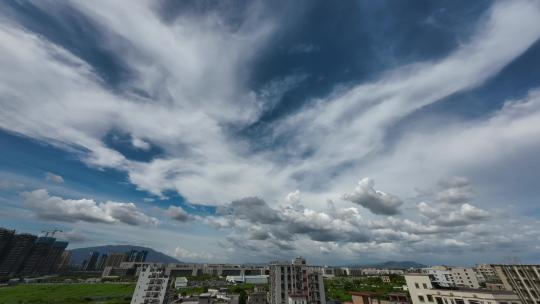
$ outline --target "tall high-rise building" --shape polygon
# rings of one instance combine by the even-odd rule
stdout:
[[[55,273],[58,271],[61,258],[61,256],[66,248],[68,244],[68,242],[56,240],[51,246],[49,252],[45,258],[42,264],[38,266],[37,272],[40,274],[46,274]]]
[[[495,265],[491,265],[500,281],[506,290],[510,290],[516,293],[524,304],[540,304],[540,265]]]
[[[7,254],[9,250],[9,248],[13,240],[15,234],[15,230],[9,230],[4,228],[0,228],[0,263],[1,263],[3,259]]]
[[[87,271],[91,271],[96,270],[96,267],[100,253],[98,252],[90,252],[89,257],[86,264],[85,264],[83,269]]]
[[[298,257],[293,260],[292,263],[284,262],[276,262],[270,264],[270,304],[284,304],[289,303],[291,299],[294,301],[300,301],[305,303],[322,304],[326,303],[323,278],[319,268],[307,266],[305,259]]]
[[[27,276],[38,275],[43,274],[48,272],[41,272],[40,267],[46,263],[47,256],[48,256],[54,242],[55,242],[55,238],[51,237],[39,237],[36,241],[31,251],[19,272],[20,276]]]
[[[25,261],[32,249],[35,241],[37,237],[35,235],[27,234],[15,234],[11,243],[0,265],[0,276],[8,276],[17,273]]]

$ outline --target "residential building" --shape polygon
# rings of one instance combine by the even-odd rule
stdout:
[[[175,288],[178,289],[184,288],[188,287],[188,279],[185,277],[176,277],[175,282]]]
[[[497,276],[505,289],[514,291],[519,297],[524,304],[540,304],[540,265],[500,265],[494,264],[491,265],[494,269]]]
[[[317,267],[311,267],[306,265],[305,259],[298,257],[290,263],[286,262],[275,262],[270,264],[270,304],[285,304],[291,301],[301,301],[301,296],[305,297],[305,303],[326,304],[323,277],[323,275]]]
[[[306,295],[302,294],[290,294],[287,299],[287,304],[308,304]]]
[[[322,270],[323,277],[328,278],[335,277],[335,269],[333,267],[329,267],[326,266],[322,267],[321,268],[321,272]]]
[[[15,234],[15,230],[11,230],[3,228],[0,228],[0,263],[1,263],[4,257],[8,253],[10,244],[12,243]]]
[[[349,276],[358,277],[359,277],[363,275],[363,269],[361,268],[348,268],[348,270],[347,272]]]
[[[61,260],[61,256],[68,245],[68,242],[63,241],[55,240],[51,246],[47,255],[44,259],[42,263],[37,267],[37,274],[41,275],[46,274],[56,273],[58,271]]]
[[[170,276],[166,274],[165,267],[161,264],[150,264],[142,267],[132,299],[130,304],[166,304],[171,302],[175,296],[174,286],[170,286],[175,283],[170,281]]]
[[[493,266],[489,264],[478,264],[473,268],[478,278],[483,278],[484,282],[497,282],[500,280]]]
[[[266,304],[267,302],[267,292],[261,289],[259,289],[255,288],[255,290],[251,292],[248,293],[246,304]]]
[[[421,272],[429,274],[433,276],[435,280],[434,281],[441,287],[450,287],[454,286],[459,287],[476,288],[480,288],[480,285],[477,276],[475,272],[472,268],[461,267],[439,266],[434,266],[430,268],[423,268]]]
[[[19,273],[22,276],[27,276],[38,275],[42,274],[38,268],[39,266],[43,264],[51,249],[54,242],[55,242],[55,238],[51,237],[39,237],[36,241],[30,253],[24,263]]]
[[[472,268],[462,267],[449,267],[456,286],[462,286],[475,289],[481,288],[480,287],[476,274]]]
[[[15,234],[11,243],[0,265],[0,277],[3,276],[15,275],[19,270],[22,266],[32,249],[37,238],[35,235],[27,234]]]
[[[450,287],[455,286],[455,284],[451,271],[445,268],[438,267],[434,267],[432,268],[424,268],[422,269],[422,273],[426,273],[426,274],[430,275],[432,282],[440,287]]]
[[[385,296],[372,292],[350,292],[352,299],[352,304],[409,304],[409,300],[406,293],[390,293]],[[384,297],[385,299],[381,299]]]
[[[517,295],[510,291],[499,291],[483,289],[459,288],[454,287],[450,288],[442,288],[433,284],[429,274],[406,274],[405,278],[410,295],[412,304],[520,304],[522,303]]]

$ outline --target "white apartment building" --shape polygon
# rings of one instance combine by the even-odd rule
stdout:
[[[472,268],[460,267],[450,267],[451,272],[456,286],[463,286],[471,288],[478,288],[480,287],[478,279],[476,275],[476,274]]]
[[[434,288],[431,281],[430,275],[426,274],[406,274],[405,278],[412,302],[412,304],[521,304],[519,297],[514,293],[510,291],[498,291],[482,289],[450,289]]]
[[[480,286],[477,276],[475,272],[472,268],[460,267],[438,266],[434,266],[430,268],[423,268],[421,272],[432,275],[435,283],[442,287],[448,287],[455,286],[460,287],[475,288],[479,288]]]
[[[270,265],[270,304],[288,304],[291,300],[297,302],[305,302],[305,304],[326,304],[323,277],[323,275],[318,267],[311,267],[306,265],[306,260],[300,257],[293,260],[292,263],[282,262],[275,262]]]
[[[171,287],[172,282],[170,281],[170,277],[165,272],[165,267],[161,264],[151,264],[143,266],[139,275],[137,283],[131,302],[131,304],[166,304],[170,302],[174,296],[174,292]]]
[[[455,282],[454,281],[453,276],[450,270],[436,266],[432,268],[426,268],[422,269],[422,272],[431,276],[431,280],[437,285],[441,287],[450,287],[455,286]]]
[[[499,279],[496,273],[494,268],[489,264],[477,264],[473,269],[479,279],[479,280],[483,279],[483,282],[495,282],[499,281]]]
[[[540,265],[494,265],[491,265],[500,281],[506,290],[511,290],[516,293],[524,304],[540,304]]]

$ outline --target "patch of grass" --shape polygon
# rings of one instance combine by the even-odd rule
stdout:
[[[87,303],[118,304],[129,304],[136,284],[40,284],[27,284],[0,288],[0,304],[10,304],[29,303],[33,304],[52,303],[74,304]]]
[[[365,291],[374,292],[380,295],[380,297],[384,299],[387,293],[397,291],[393,288],[405,285],[405,281],[403,276],[395,275],[390,275],[391,283],[385,283],[378,277],[358,277],[354,278],[346,277],[337,277],[324,280],[326,295],[328,298],[342,301],[351,301],[350,291]]]

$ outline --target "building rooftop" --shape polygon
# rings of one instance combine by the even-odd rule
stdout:
[[[430,289],[434,291],[449,292],[466,292],[484,294],[495,294],[508,295],[512,295],[516,294],[512,291],[504,290],[494,290],[484,289],[464,288],[438,288],[434,289]]]
[[[378,293],[366,291],[350,291],[348,292],[350,295],[363,296],[374,296],[378,295]]]

